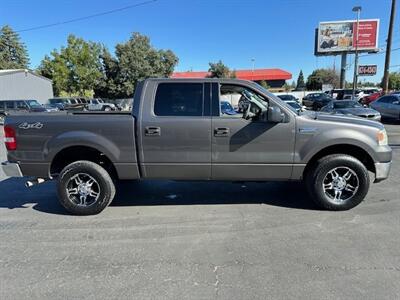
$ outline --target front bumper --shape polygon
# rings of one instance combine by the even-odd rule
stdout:
[[[23,177],[23,175],[21,171],[21,169],[18,163],[15,163],[6,161],[1,163],[2,169],[6,176],[13,177]]]
[[[391,166],[391,162],[388,162],[384,163],[375,163],[375,183],[379,182],[388,178],[390,171]]]

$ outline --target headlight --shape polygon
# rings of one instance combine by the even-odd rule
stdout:
[[[379,130],[377,136],[377,140],[379,145],[382,146],[387,145],[388,143],[388,137],[385,129],[381,130]]]

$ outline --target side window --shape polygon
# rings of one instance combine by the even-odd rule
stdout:
[[[389,101],[389,97],[387,96],[383,97],[379,100],[379,102],[384,103],[388,103]]]
[[[0,101],[0,110],[4,110],[5,106],[5,102],[4,101]]]
[[[24,101],[17,101],[16,104],[17,109],[28,109],[28,107]]]
[[[203,83],[160,83],[157,88],[154,105],[154,113],[158,116],[203,116]]]
[[[14,109],[14,101],[6,101],[5,103],[6,109]]]
[[[252,90],[246,87],[238,85],[227,84],[223,84],[220,86],[219,101],[220,106],[219,115],[221,117],[231,117],[244,118],[250,120],[256,121],[260,118],[262,109],[259,108],[267,105],[267,101],[264,97]]]

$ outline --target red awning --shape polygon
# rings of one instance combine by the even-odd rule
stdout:
[[[286,71],[279,69],[256,69],[254,70],[236,70],[236,76],[238,79],[258,81],[263,80],[287,80],[292,78],[292,74]],[[202,71],[204,72],[176,72],[172,74],[171,78],[203,78],[207,77],[210,73]]]

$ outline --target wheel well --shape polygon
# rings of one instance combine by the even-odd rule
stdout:
[[[336,145],[330,146],[321,150],[313,156],[307,164],[303,174],[303,178],[305,178],[305,175],[315,164],[320,158],[333,154],[344,154],[352,156],[356,158],[362,162],[369,171],[375,173],[375,167],[374,162],[370,155],[365,150],[360,147],[352,145],[346,144],[340,144]]]
[[[60,151],[54,158],[51,164],[50,171],[51,176],[55,177],[68,165],[76,161],[85,160],[93,162],[98,164],[104,168],[108,172],[112,178],[118,178],[116,170],[113,164],[109,158],[103,153],[94,148],[83,146],[71,146]]]

